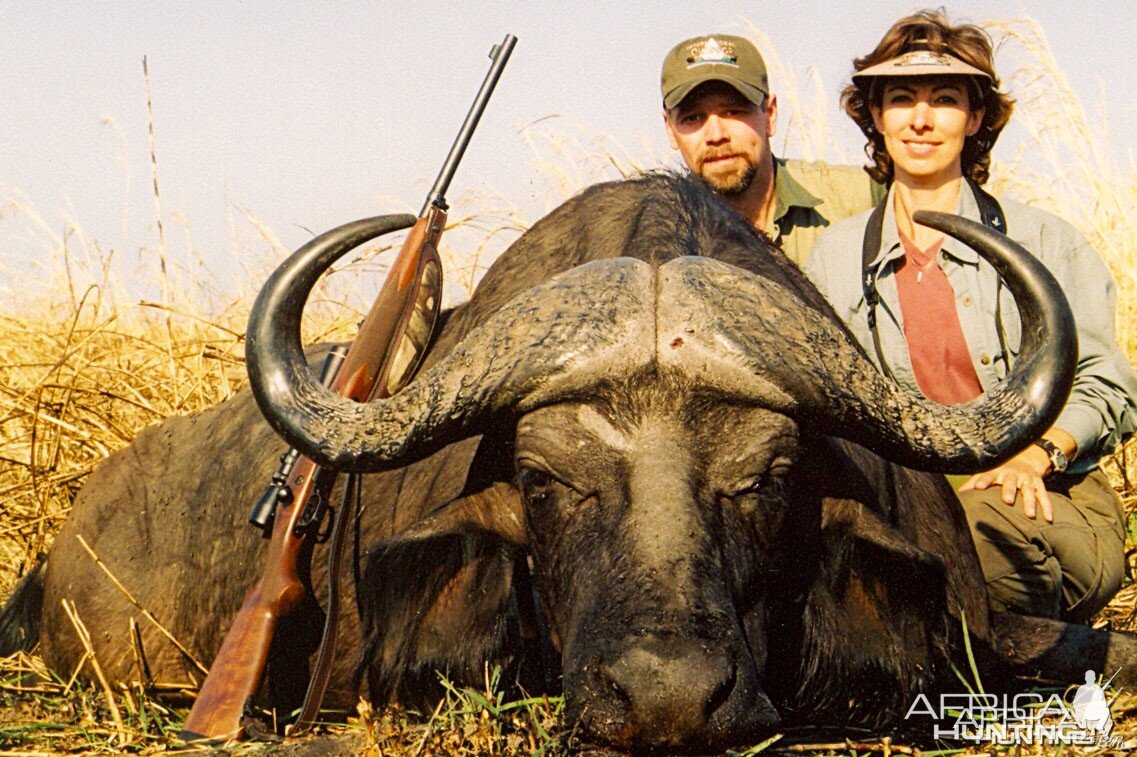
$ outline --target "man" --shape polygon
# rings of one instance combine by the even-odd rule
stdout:
[[[664,122],[672,148],[678,150],[691,173],[702,178],[733,207],[779,244],[795,263],[803,264],[818,234],[831,223],[874,206],[883,196],[883,188],[871,180],[862,168],[774,158],[769,144],[777,123],[777,99],[770,91],[765,62],[754,45],[742,37],[714,34],[689,39],[675,46],[664,60],[661,76]]]

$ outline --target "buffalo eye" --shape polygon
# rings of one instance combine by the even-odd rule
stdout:
[[[764,471],[740,482],[725,495],[728,499],[737,502],[759,499],[775,499],[780,497],[786,478],[791,466],[791,461],[787,458],[779,457],[774,459]]]
[[[753,478],[739,486],[729,495],[731,499],[737,499],[750,496],[760,496],[768,486],[769,480],[767,475],[764,473]]]
[[[544,471],[529,467],[520,467],[519,475],[522,485],[527,489],[547,489],[554,481],[553,477],[548,473]]]
[[[544,504],[551,494],[556,480],[549,472],[527,465],[519,465],[518,472],[518,480],[526,501],[536,505]]]
[[[519,459],[517,465],[517,481],[526,503],[539,506],[556,499],[562,501],[567,505],[578,505],[595,495],[594,491],[576,485],[550,470],[543,462],[539,464],[527,459]]]

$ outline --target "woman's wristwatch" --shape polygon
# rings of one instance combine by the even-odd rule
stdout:
[[[1067,456],[1054,443],[1047,439],[1042,438],[1032,443],[1045,451],[1050,461],[1052,472],[1061,473],[1067,469],[1069,462]]]

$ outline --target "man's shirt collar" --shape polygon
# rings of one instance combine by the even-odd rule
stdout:
[[[794,206],[812,210],[823,201],[812,194],[799,183],[786,168],[786,159],[773,158],[775,169],[775,208],[773,221],[776,225]]]

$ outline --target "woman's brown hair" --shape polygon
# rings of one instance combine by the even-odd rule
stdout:
[[[889,29],[873,51],[866,56],[853,60],[854,71],[859,71],[915,50],[926,50],[939,54],[948,53],[991,76],[989,81],[974,77],[978,88],[969,88],[970,109],[986,108],[983,121],[975,135],[966,138],[961,158],[962,173],[979,184],[985,183],[989,177],[990,153],[998,136],[1012,115],[1014,99],[999,91],[999,81],[994,68],[992,43],[988,34],[979,26],[972,24],[951,25],[943,12],[938,10],[922,10],[899,20]],[[865,150],[873,165],[865,168],[873,179],[883,184],[889,184],[893,177],[893,164],[885,148],[883,136],[875,129],[870,106],[880,106],[883,87],[873,85],[872,78],[847,85],[842,91],[840,102],[845,112],[858,126],[868,139]]]

